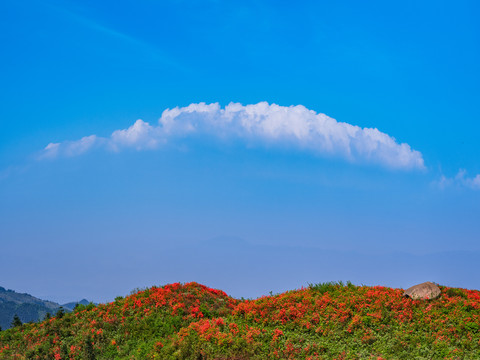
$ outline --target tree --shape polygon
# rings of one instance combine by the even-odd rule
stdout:
[[[57,312],[56,314],[56,318],[59,319],[60,319],[64,316],[65,312],[63,307],[60,307]]]
[[[51,318],[51,314],[48,312],[45,314],[44,321],[46,320],[50,320]]]
[[[12,321],[11,325],[12,329],[14,327],[21,326],[22,324],[22,322],[17,314],[15,314]]]

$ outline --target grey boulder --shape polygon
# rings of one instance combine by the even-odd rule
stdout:
[[[436,299],[441,296],[441,291],[438,286],[431,282],[426,282],[413,286],[404,291],[404,296],[412,298],[414,300],[431,300]]]

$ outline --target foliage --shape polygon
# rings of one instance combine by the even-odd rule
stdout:
[[[404,298],[402,290],[383,287],[354,286],[350,283],[334,282],[312,285],[307,288],[250,300],[235,300],[223,292],[196,283],[174,284],[142,290],[124,298],[118,296],[113,303],[96,305],[92,304],[78,306],[73,313],[65,313],[62,318],[55,317],[36,324],[27,324],[0,333],[0,359],[210,359],[214,360],[279,359],[467,359],[480,358],[480,291],[441,287],[442,295],[438,300],[423,301]]]
[[[17,327],[22,325],[22,322],[17,314],[15,314],[12,321],[11,326],[12,328]]]
[[[63,307],[60,307],[57,312],[55,316],[56,318],[60,319],[64,316],[65,312]]]

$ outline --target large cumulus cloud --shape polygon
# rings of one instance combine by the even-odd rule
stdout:
[[[41,158],[54,158],[60,156],[73,156],[80,155],[93,148],[103,148],[115,151],[130,148],[138,150],[155,149],[168,142],[180,141],[187,138],[207,136],[225,140],[239,140],[253,146],[266,146],[270,148],[288,146],[323,156],[339,158],[356,163],[371,163],[394,169],[411,170],[424,168],[424,161],[421,153],[411,148],[408,144],[397,142],[395,138],[374,128],[365,128],[338,121],[324,114],[318,113],[301,105],[288,107],[262,102],[257,104],[247,105],[231,103],[223,108],[217,103],[208,104],[200,103],[165,110],[155,126],[138,119],[130,128],[114,131],[108,138],[95,135],[87,136],[75,141],[69,141],[48,144],[42,152]]]

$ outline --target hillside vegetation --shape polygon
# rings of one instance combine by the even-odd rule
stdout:
[[[195,283],[177,284],[153,287],[107,304],[79,306],[71,313],[39,323],[23,325],[0,333],[0,359],[193,359],[197,360],[248,359],[480,359],[480,291],[441,287],[442,295],[438,300],[423,301],[404,298],[402,290],[383,287],[355,286],[351,284],[333,283],[313,285],[307,288],[251,300],[233,299],[223,292]]]

